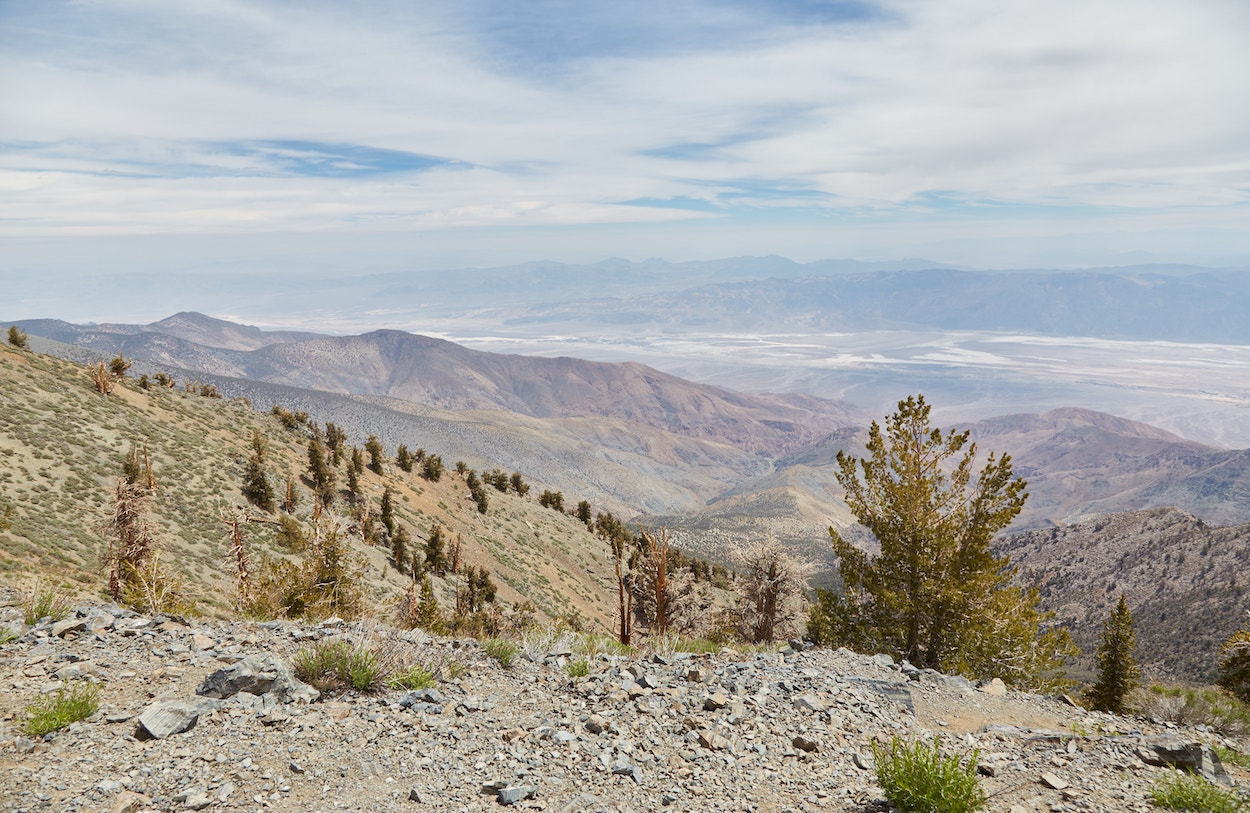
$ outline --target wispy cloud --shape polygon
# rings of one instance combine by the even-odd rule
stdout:
[[[973,240],[979,225],[989,240],[1029,234],[1072,235],[1073,211],[1099,224],[1106,248],[1123,248],[1161,218],[1170,221],[1175,252],[1217,237],[1224,252],[1250,254],[1235,224],[1250,225],[1250,111],[1250,7],[1239,0],[1134,0],[1026,2],[979,0],[846,2],[811,0],[594,3],[469,0],[457,3],[107,0],[89,3],[46,1],[0,5],[0,236],[57,238],[70,235],[436,230],[490,226],[641,225],[625,242],[654,238],[656,223],[699,223],[687,237],[705,256],[751,248],[787,253],[881,253],[952,250],[952,220]],[[829,245],[828,218],[857,226]],[[682,234],[670,232],[638,253],[661,253]],[[864,219],[896,230],[889,239],[857,227]],[[764,217],[769,231],[742,228]]]

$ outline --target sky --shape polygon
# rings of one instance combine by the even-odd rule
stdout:
[[[683,260],[775,253],[796,260],[918,258],[983,268],[1088,266],[1144,262],[1250,265],[1250,3],[1240,0],[775,0],[336,2],[332,0],[0,0],[0,276],[57,282],[88,273],[341,274],[501,265],[544,259],[586,263],[608,258]]]

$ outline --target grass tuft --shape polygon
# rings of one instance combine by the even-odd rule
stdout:
[[[499,638],[489,638],[482,642],[482,646],[487,655],[496,661],[502,668],[510,668],[520,650],[519,645],[515,642]]]
[[[387,678],[386,685],[392,689],[417,690],[435,687],[437,682],[433,673],[420,665],[414,665]]]
[[[22,605],[24,620],[27,625],[33,625],[43,618],[50,618],[53,622],[62,620],[69,614],[72,602],[68,596],[60,590],[39,580],[34,580],[22,594]]]
[[[375,691],[379,686],[381,671],[377,656],[367,648],[355,647],[345,640],[319,642],[312,647],[303,649],[293,660],[292,665],[295,676],[322,692],[342,691],[350,688],[363,692]]]
[[[1250,808],[1245,801],[1239,798],[1234,791],[1224,789],[1197,775],[1176,772],[1159,780],[1151,787],[1151,798],[1154,804],[1167,809],[1197,813],[1240,813]]]
[[[584,659],[580,659],[569,663],[566,668],[571,678],[579,678],[588,676],[590,671],[588,662]]]
[[[1156,718],[1189,726],[1206,725],[1226,736],[1243,736],[1250,733],[1250,708],[1226,691],[1217,687],[1165,686],[1157,684],[1135,692],[1132,698],[1132,705],[1143,716]]]
[[[931,745],[920,740],[910,745],[896,736],[887,747],[873,742],[872,748],[876,764],[877,779],[889,802],[901,813],[970,813],[984,808],[986,798],[976,776],[977,752],[973,753],[966,763],[957,755],[943,756],[936,739]]]
[[[22,731],[28,736],[39,738],[51,732],[59,730],[75,722],[88,718],[98,710],[100,689],[99,685],[83,682],[78,682],[63,687],[54,694],[50,694],[26,708],[29,717]]]

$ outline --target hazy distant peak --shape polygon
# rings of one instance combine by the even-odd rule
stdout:
[[[979,422],[972,427],[974,437],[992,437],[996,435],[1033,433],[1042,431],[1057,432],[1065,430],[1093,428],[1124,437],[1144,438],[1177,443],[1192,443],[1186,439],[1157,427],[1089,409],[1074,407],[1062,407],[1038,414],[1032,413],[1022,413],[996,417]]]

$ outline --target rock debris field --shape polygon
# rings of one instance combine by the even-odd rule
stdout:
[[[767,654],[588,656],[589,675],[571,678],[569,638],[531,636],[509,669],[501,667],[478,643],[334,621],[308,627],[286,622],[219,622],[143,616],[115,606],[81,607],[63,621],[24,625],[21,610],[11,604],[0,608],[0,627],[16,634],[0,651],[0,811],[57,811],[449,811],[528,810],[567,811],[887,811],[873,768],[872,741],[940,737],[945,750],[968,755],[975,751],[990,811],[1149,811],[1149,786],[1172,764],[1191,764],[1223,783],[1246,783],[1245,773],[1226,774],[1208,744],[1248,748],[1208,732],[1134,718],[1091,713],[1062,702],[896,664],[889,658],[791,645]],[[320,641],[362,638],[385,639],[390,651],[450,673],[432,689],[322,695],[292,678],[288,665],[300,650]],[[22,735],[27,706],[74,679],[99,683],[101,707],[92,717],[34,741]]]

